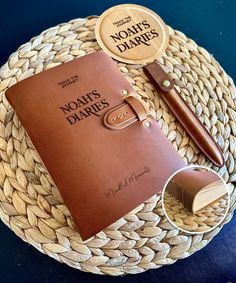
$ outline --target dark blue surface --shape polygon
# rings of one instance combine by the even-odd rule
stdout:
[[[186,259],[182,259],[171,265],[154,270],[149,270],[141,274],[114,277],[90,274],[73,269],[64,264],[59,263],[38,251],[18,238],[12,231],[8,229],[0,222],[1,239],[0,246],[0,283],[6,283],[11,282],[48,283],[59,282],[57,283],[77,282],[90,283],[94,282],[99,283],[114,283],[129,282],[140,283],[144,282],[149,283],[217,283],[236,282],[236,250],[235,246],[236,234],[236,217],[234,217],[229,224],[225,225],[219,234],[204,248]]]
[[[52,259],[40,253],[17,237],[5,225],[0,222],[0,283],[17,282],[93,282],[153,282],[157,283],[186,282],[212,282],[217,283],[236,282],[236,218],[225,226],[219,235],[205,248],[186,259],[180,260],[173,265],[167,266],[157,270],[151,270],[141,274],[115,278],[107,276],[98,276],[78,271],[59,263]],[[166,23],[183,32],[214,55],[231,77],[236,78],[236,72],[235,68],[236,56],[235,48],[236,44],[235,23],[235,17],[236,1],[232,0],[219,1],[209,0],[189,1],[185,0],[155,1],[138,1],[128,1],[127,2],[144,5],[154,10],[163,18]],[[37,35],[42,31],[59,23],[66,22],[71,19],[100,13],[110,6],[126,2],[126,1],[50,1],[43,0],[38,2],[30,1],[19,1],[15,3],[8,1],[1,2],[0,13],[0,65],[4,64],[9,56],[13,52],[22,44],[28,41],[32,37]]]

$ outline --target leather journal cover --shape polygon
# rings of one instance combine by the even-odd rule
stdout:
[[[117,68],[113,60],[102,51],[98,51],[37,74],[14,85],[7,90],[6,96],[27,132],[60,193],[71,214],[83,240],[87,239],[105,228],[163,189],[164,184],[171,174],[185,164],[162,132],[155,119],[150,117],[145,118],[141,105],[132,96],[136,93]],[[130,98],[125,101],[122,92],[131,94]]]
[[[169,192],[182,202],[186,208],[195,213],[209,205],[218,199],[222,197],[227,194],[227,189],[223,181],[219,178],[217,174],[211,171],[205,169],[194,167],[196,168],[190,167],[179,172],[172,178],[167,186],[166,190]]]

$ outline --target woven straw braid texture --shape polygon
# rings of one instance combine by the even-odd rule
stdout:
[[[176,120],[144,74],[140,65],[117,64],[121,71],[154,113],[158,122],[164,133],[182,157],[188,164],[192,163],[211,167],[219,173],[228,184],[231,195],[230,209],[221,226],[208,233],[190,235],[182,232],[175,228],[167,221],[161,206],[161,195],[156,195],[116,222],[108,228],[83,243],[75,229],[69,212],[63,202],[57,189],[48,175],[19,120],[4,96],[6,89],[21,80],[39,72],[100,49],[95,39],[94,30],[96,18],[90,17],[85,19],[78,19],[50,28],[23,45],[14,53],[10,57],[0,70],[0,210],[0,216],[3,222],[22,239],[49,256],[72,267],[88,272],[113,275],[132,274],[174,263],[178,259],[185,258],[203,247],[219,232],[223,225],[231,219],[235,205],[236,194],[232,182],[236,180],[235,164],[236,152],[236,137],[235,88],[233,82],[209,53],[180,32],[170,29],[170,42],[167,50],[163,57],[158,60],[175,81],[176,87],[217,141],[222,149],[226,160],[226,166],[220,169],[213,166],[199,151],[180,125]]]
[[[226,214],[228,207],[229,201],[229,196],[227,195],[221,198],[215,202],[200,211],[196,213],[193,213],[186,209],[181,201],[177,200],[176,197],[168,192],[164,192],[164,208],[167,215],[171,222],[179,228],[189,232],[206,232],[210,231],[213,227],[217,226],[222,221]]]

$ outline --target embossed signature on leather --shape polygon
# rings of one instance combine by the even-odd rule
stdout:
[[[125,90],[134,97],[136,93],[118,69],[112,59],[102,51],[98,51],[37,74],[14,85],[6,91],[6,96],[9,102],[15,110],[47,169],[59,190],[65,203],[70,211],[83,240],[87,239],[107,227],[155,194],[161,192],[165,182],[173,172],[185,165],[183,161],[162,132],[156,121],[151,117],[145,117],[142,112],[142,107],[133,100],[125,101],[121,91]],[[126,118],[119,120],[125,115],[133,120],[124,127],[123,122],[127,123]],[[120,112],[113,113],[117,107],[121,108]],[[109,120],[105,120],[106,115],[110,111]],[[147,118],[149,127],[144,126]],[[119,107],[125,104],[125,108]]]

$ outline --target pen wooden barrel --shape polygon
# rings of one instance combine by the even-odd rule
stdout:
[[[119,275],[131,273],[138,273],[172,263],[179,259],[187,257],[205,246],[221,229],[231,218],[235,207],[236,195],[233,184],[236,180],[236,96],[234,83],[217,62],[210,54],[182,33],[169,28],[170,39],[168,47],[165,53],[158,61],[175,81],[175,86],[221,147],[223,151],[226,162],[225,166],[220,169],[212,165],[208,159],[201,153],[173,115],[165,103],[144,74],[141,65],[132,65],[117,62],[118,67],[139,94],[155,116],[164,133],[185,161],[189,164],[193,163],[210,167],[217,171],[224,179],[228,185],[231,195],[231,202],[229,211],[221,226],[208,233],[192,235],[186,234],[171,226],[164,215],[161,205],[161,195],[156,195],[116,222],[108,228],[85,242],[81,240],[80,235],[76,232],[69,212],[63,202],[57,189],[48,175],[36,152],[30,142],[20,122],[8,103],[4,94],[7,88],[18,81],[49,68],[100,49],[95,39],[94,29],[97,18],[93,17],[83,19],[76,19],[49,29],[20,47],[0,69],[0,151],[1,155],[0,168],[0,219],[21,238],[32,245],[40,251],[60,261],[80,270],[100,274]]]

